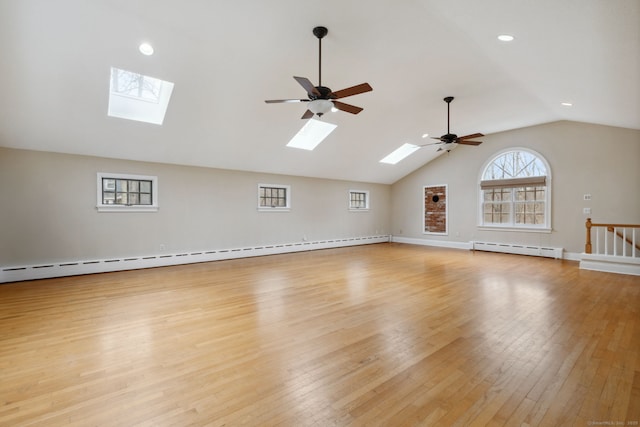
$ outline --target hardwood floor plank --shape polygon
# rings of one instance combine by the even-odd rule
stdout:
[[[591,421],[637,421],[640,417],[640,281],[638,277],[579,270],[577,263],[552,259],[424,247],[391,243],[273,256],[0,285],[0,425],[153,426],[211,425],[352,426],[377,425],[410,426],[455,425],[583,425]]]

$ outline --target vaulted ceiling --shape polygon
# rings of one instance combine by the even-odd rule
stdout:
[[[379,0],[284,0],[184,1],[154,0],[0,0],[0,146],[158,162],[391,184],[436,157],[436,147],[425,147],[396,165],[380,164],[379,160],[404,143],[424,144],[423,133],[439,136],[447,132],[445,96],[456,96],[451,107],[451,131],[460,135],[478,132],[486,134],[558,120],[569,120],[640,129],[640,2],[636,0],[453,0],[410,0],[394,2]],[[374,91],[343,99],[365,109],[357,115],[340,112],[326,114],[322,119],[338,126],[313,152],[286,147],[287,143],[302,126],[306,104],[265,104],[266,99],[307,97],[293,76],[303,76],[318,84],[318,42],[311,30],[320,24],[330,30],[322,43],[322,84],[336,90],[368,81]],[[118,67],[176,83],[163,126],[107,117],[110,67]],[[153,56],[141,56],[137,46],[145,40],[156,48]],[[497,41],[498,34],[515,35],[514,42]],[[462,145],[448,155],[473,148]]]

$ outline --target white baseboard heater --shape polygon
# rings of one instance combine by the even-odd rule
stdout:
[[[497,243],[473,241],[472,244],[472,249],[475,250],[495,252],[514,254],[536,256],[546,257],[560,259],[563,257],[563,248],[556,248],[539,246],[525,245],[506,243]]]
[[[0,283],[59,277],[137,269],[232,259],[297,252],[389,242],[391,237],[387,235],[342,238],[256,246],[215,250],[117,258],[72,261],[34,265],[9,267],[0,267]]]

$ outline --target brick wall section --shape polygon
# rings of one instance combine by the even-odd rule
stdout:
[[[434,187],[426,187],[424,191],[425,214],[424,223],[424,232],[444,233],[447,231],[446,218],[446,186],[436,186]],[[437,201],[434,200],[434,196],[436,196]]]

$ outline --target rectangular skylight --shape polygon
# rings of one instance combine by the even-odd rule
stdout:
[[[312,150],[330,134],[337,126],[337,125],[313,119],[309,119],[301,129],[290,141],[286,146],[308,150]]]
[[[162,125],[165,115],[172,92],[174,83],[147,76],[133,72],[111,67],[108,116]]]
[[[382,159],[379,163],[396,164],[420,148],[421,147],[413,144],[406,143]]]

